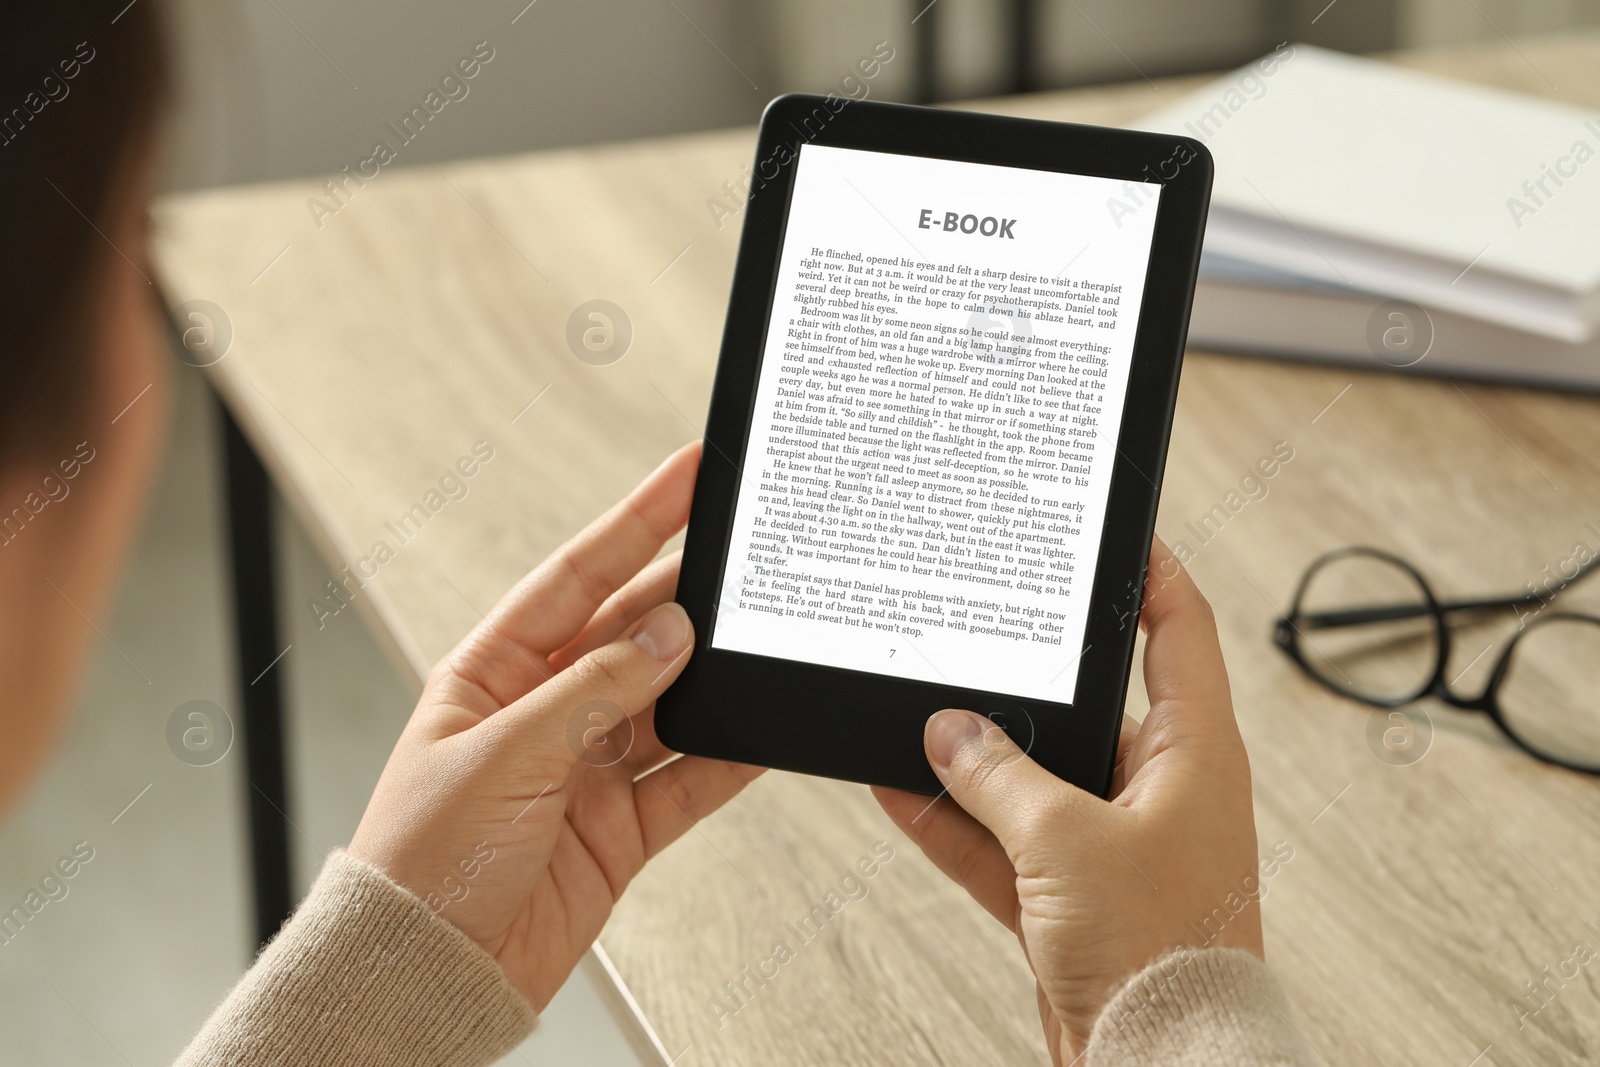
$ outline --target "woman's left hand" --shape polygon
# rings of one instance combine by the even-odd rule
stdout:
[[[679,450],[623,500],[529,574],[436,668],[383,773],[349,850],[419,896],[498,960],[510,981],[537,1011],[544,1008],[594,941],[620,895],[646,861],[760,775],[760,768],[692,757],[673,760],[653,731],[654,700],[679,674],[693,649],[692,625],[674,598],[678,556],[650,562],[686,521],[700,450],[694,443]]]

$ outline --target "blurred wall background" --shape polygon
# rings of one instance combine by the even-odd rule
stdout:
[[[169,185],[188,188],[330,172],[367,154],[385,125],[410,109],[476,42],[487,41],[496,55],[462,101],[406,150],[408,164],[754,123],[767,99],[784,91],[827,91],[880,39],[892,44],[896,56],[872,86],[875,97],[900,100],[954,99],[1024,88],[1047,89],[1185,73],[1237,65],[1287,39],[1361,52],[1545,34],[1600,23],[1600,0],[1063,0],[464,0],[449,5],[406,0],[175,0],[183,73],[183,104]],[[1019,51],[1013,30],[1019,18],[1032,28]]]

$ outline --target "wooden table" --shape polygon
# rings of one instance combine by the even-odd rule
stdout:
[[[1599,969],[1591,967],[1520,1031],[1512,1004],[1583,941],[1599,948],[1600,800],[1596,782],[1542,766],[1506,744],[1486,724],[1432,705],[1433,749],[1415,766],[1387,766],[1368,748],[1368,712],[1312,687],[1269,645],[1269,623],[1312,556],[1346,541],[1383,545],[1417,562],[1448,593],[1518,589],[1581,542],[1600,551],[1600,407],[1594,399],[1191,353],[1185,371],[1158,530],[1174,542],[1280,440],[1295,450],[1265,499],[1251,504],[1198,550],[1191,569],[1215,605],[1254,769],[1262,850],[1286,840],[1295,857],[1271,883],[1265,914],[1269,956],[1286,982],[1303,1032],[1329,1063],[1550,1063],[1600,1048]],[[156,210],[159,264],[173,302],[205,297],[227,310],[236,335],[231,353],[209,372],[285,495],[337,570],[356,561],[479,440],[491,442],[495,459],[354,600],[413,682],[524,572],[702,426],[736,247],[738,216],[719,229],[713,209],[749,158],[753,131],[745,130],[381,173],[317,228],[306,200],[323,192],[315,180],[173,197]],[[773,772],[655,862],[629,891],[601,940],[666,1049],[683,1064],[1025,1063],[1044,1059],[1031,980],[1014,940],[900,838],[862,787]],[[1600,37],[1404,58],[1407,65],[1600,107]],[[720,1027],[710,1005],[880,839],[897,850],[870,890]],[[1125,122],[1194,85],[1193,79],[988,102],[986,110],[1109,124]],[[636,329],[631,352],[608,368],[580,363],[564,341],[569,312],[592,297],[620,304]],[[307,611],[318,590],[283,590],[292,610]]]

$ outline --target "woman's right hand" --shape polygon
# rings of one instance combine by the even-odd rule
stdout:
[[[874,792],[892,819],[943,870],[1018,937],[1037,980],[1040,1011],[1052,1057],[1059,1066],[1080,1057],[1102,1007],[1123,982],[1162,955],[1183,946],[1231,946],[1262,956],[1258,863],[1248,761],[1232,710],[1228,683],[1211,608],[1178,562],[1158,540],[1152,550],[1141,621],[1148,635],[1142,664],[1151,708],[1137,734],[1125,723],[1110,800],[1103,800],[1055,777],[1022,752],[1000,728],[968,711],[944,710],[931,717],[924,732],[927,757],[955,803],[880,788]]]

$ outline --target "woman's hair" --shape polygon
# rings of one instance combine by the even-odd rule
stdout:
[[[128,270],[123,253],[148,275],[140,247],[114,248],[117,213],[141,207],[130,199],[147,159],[166,86],[166,44],[158,0],[69,0],[16,6],[0,36],[0,313],[0,468],[47,452],[80,427],[96,383],[95,335],[106,262]]]

